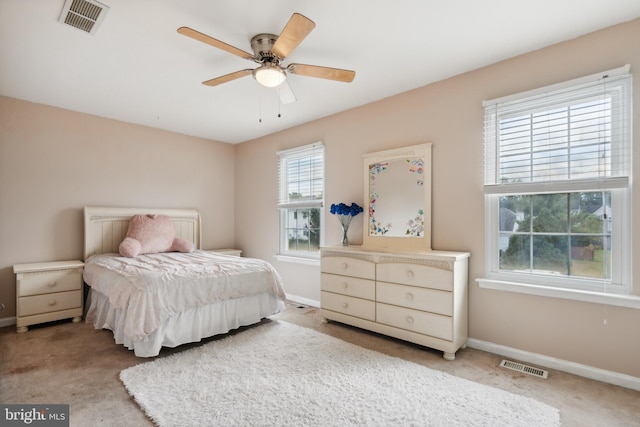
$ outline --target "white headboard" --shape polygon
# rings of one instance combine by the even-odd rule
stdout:
[[[201,223],[198,209],[164,209],[97,207],[84,207],[84,257],[85,261],[91,255],[103,253],[118,253],[120,243],[126,235],[130,218],[135,215],[144,215],[148,214],[164,215],[172,217],[176,231],[176,236],[192,241],[197,249],[201,249]]]

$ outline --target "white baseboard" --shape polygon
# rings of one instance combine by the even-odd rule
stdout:
[[[3,318],[0,318],[0,327],[2,327],[11,326],[16,324],[16,318],[14,317],[7,317]]]
[[[311,306],[316,308],[320,308],[320,302],[316,300],[313,300],[302,297],[287,294],[286,296],[288,301],[289,300],[296,303],[302,304],[307,306]]]
[[[468,347],[508,357],[516,360],[533,364],[542,367],[552,369],[615,385],[635,390],[640,391],[640,378],[628,375],[605,370],[539,354],[533,353],[480,340],[474,339],[469,339],[467,343]]]

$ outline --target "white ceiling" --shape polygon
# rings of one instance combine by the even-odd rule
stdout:
[[[0,95],[230,143],[249,140],[406,91],[640,16],[640,0],[395,0],[102,0],[110,9],[101,27],[92,35],[57,22],[65,0],[0,0]],[[249,39],[258,32],[279,34],[293,12],[301,13],[316,22],[316,28],[285,61],[356,70],[356,77],[351,84],[289,74],[288,81],[298,100],[294,104],[280,105],[275,89],[264,89],[250,76],[215,87],[204,86],[200,82],[244,68],[256,68],[256,64],[176,33],[179,26],[187,26],[251,53]]]

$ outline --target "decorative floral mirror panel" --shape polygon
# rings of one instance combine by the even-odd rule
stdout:
[[[412,250],[431,250],[431,144],[418,145],[368,154],[364,156],[365,211],[366,217],[364,223],[363,246],[375,249]]]

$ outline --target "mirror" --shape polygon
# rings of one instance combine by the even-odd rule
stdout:
[[[363,246],[376,249],[411,250],[431,250],[431,144],[418,145],[368,154],[364,156],[365,219],[364,223]]]

